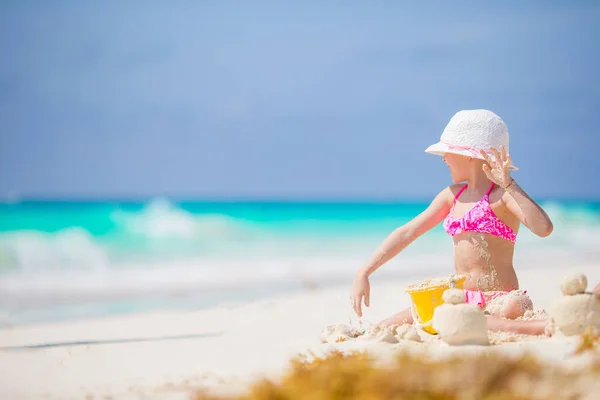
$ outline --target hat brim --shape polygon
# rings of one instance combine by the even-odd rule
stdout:
[[[425,152],[430,154],[442,156],[446,153],[451,153],[470,157],[474,157],[480,159],[484,158],[479,154],[475,154],[468,150],[466,150],[451,148],[446,144],[441,142],[438,142],[428,147]],[[511,164],[508,169],[515,170],[519,170],[519,168]]]

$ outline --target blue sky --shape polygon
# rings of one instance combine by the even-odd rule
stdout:
[[[502,116],[510,128],[512,160],[522,169],[513,175],[533,197],[600,197],[599,131],[596,123],[600,106],[600,5],[596,2],[478,2],[357,2],[290,2],[110,1],[3,1],[0,5],[0,171],[0,196],[118,198],[164,196],[197,198],[429,198],[450,182],[449,172],[440,158],[424,153],[426,147],[437,140],[449,118],[459,109],[488,108]]]

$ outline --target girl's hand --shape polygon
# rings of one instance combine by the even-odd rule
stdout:
[[[364,303],[366,307],[369,307],[370,291],[370,285],[369,280],[367,275],[362,273],[358,273],[353,284],[351,294],[351,303],[354,310],[356,314],[360,317],[362,317],[362,309],[361,309],[363,298],[364,296]]]
[[[486,162],[482,168],[487,177],[502,188],[505,189],[512,183],[513,179],[510,175],[509,168],[511,164],[511,157],[507,153],[503,145],[501,148],[501,156],[496,149],[490,147],[490,151],[494,156],[493,161],[486,152],[480,149],[480,153]]]

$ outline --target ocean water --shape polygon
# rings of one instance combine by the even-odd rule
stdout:
[[[311,287],[341,284],[350,286],[355,272],[392,230],[408,221],[426,208],[426,203],[407,202],[387,203],[219,202],[172,202],[165,199],[156,199],[146,202],[24,202],[0,205],[0,322],[12,324],[105,315],[170,307],[198,308],[230,302],[246,301],[274,294]],[[600,259],[600,202],[546,202],[541,203],[554,221],[555,229],[550,238],[537,238],[522,226],[519,234],[516,255],[516,268],[519,264],[574,263]],[[452,243],[440,225],[421,237],[374,275],[372,279],[446,273],[452,270]]]

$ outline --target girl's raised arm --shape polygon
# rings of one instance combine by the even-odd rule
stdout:
[[[502,145],[501,148],[501,154],[496,150],[491,147],[490,152],[495,156],[492,160],[483,150],[481,153],[487,163],[483,165],[483,169],[489,179],[496,183],[505,190],[502,200],[510,211],[533,233],[541,237],[545,237],[551,234],[553,230],[553,225],[549,217],[543,209],[531,198],[527,194],[516,182],[510,175],[509,170],[511,159]]]

